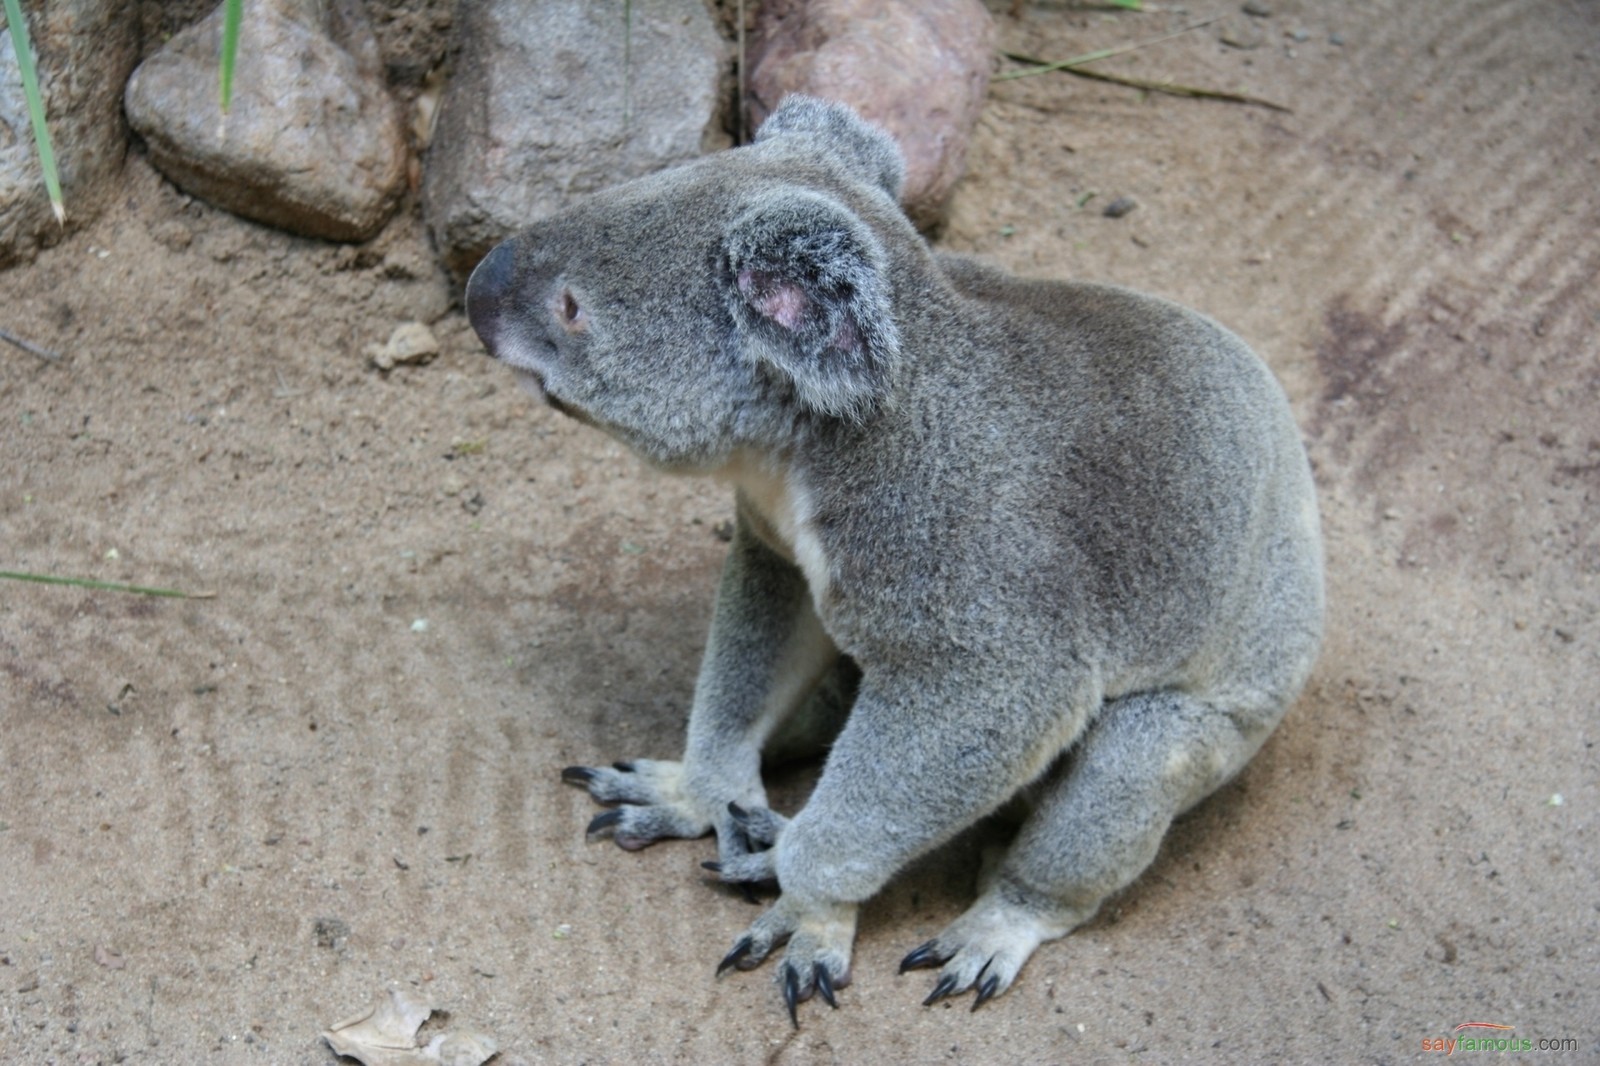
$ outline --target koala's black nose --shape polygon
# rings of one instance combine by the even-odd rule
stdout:
[[[513,279],[514,254],[509,242],[503,242],[491,250],[480,262],[470,276],[466,292],[466,302],[469,321],[487,348],[489,356],[495,355],[495,340],[500,328],[505,300]]]

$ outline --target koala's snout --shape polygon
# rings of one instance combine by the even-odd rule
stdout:
[[[509,241],[495,246],[480,262],[470,276],[466,292],[467,313],[470,323],[485,345],[489,355],[498,357],[497,340],[502,330],[504,311],[513,280],[514,252]]]
[[[497,245],[483,258],[471,274],[465,291],[468,319],[487,349],[486,354],[511,366],[520,384],[535,396],[565,414],[582,419],[580,411],[547,392],[546,377],[558,355],[554,336],[548,328],[541,328],[538,316],[529,316],[526,275],[518,276],[515,243],[509,240]],[[587,330],[587,318],[570,291],[562,288],[549,309],[560,329],[571,335]]]

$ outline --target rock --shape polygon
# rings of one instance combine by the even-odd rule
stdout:
[[[410,321],[395,328],[387,342],[381,345],[369,344],[363,351],[373,365],[386,372],[398,365],[423,365],[432,361],[439,353],[440,347],[435,335],[427,325]]]
[[[424,211],[437,247],[450,269],[463,277],[495,243],[579,196],[692,158],[729,143],[721,124],[719,84],[726,45],[700,0],[634,0],[631,6],[631,43],[622,19],[623,5],[582,0],[475,0],[457,9],[458,50],[454,72],[443,94],[424,170]]]
[[[1130,197],[1118,196],[1102,210],[1103,216],[1109,218],[1122,218],[1137,208],[1137,202]]]
[[[137,21],[128,17],[127,5],[119,0],[54,0],[46,4],[28,4],[30,33],[70,227],[92,219],[115,192],[125,153],[126,134],[121,105],[121,89],[138,56]],[[56,241],[63,232],[52,211],[42,176],[8,27],[0,29],[0,269],[33,256],[39,247]]]
[[[911,218],[924,228],[940,221],[949,193],[963,172],[967,147],[985,97],[993,53],[994,23],[978,0],[765,0],[759,10],[749,48],[749,73],[745,89],[750,128],[755,130],[786,93],[799,92],[844,102],[896,137],[906,157],[907,172],[902,201]]]
[[[406,147],[398,110],[385,88],[382,59],[359,0],[246,0],[231,111],[225,118],[218,107],[217,69],[222,19],[221,8],[182,32],[138,67],[126,88],[128,122],[148,143],[151,162],[170,180],[192,194],[242,216],[302,234],[334,240],[360,241],[374,236],[392,214],[406,185]]]
[[[1242,50],[1253,50],[1262,46],[1265,42],[1265,33],[1254,20],[1235,16],[1226,20],[1218,32],[1218,40],[1226,46]]]
[[[1240,7],[1244,14],[1257,18],[1272,18],[1273,11],[1268,5],[1257,0],[1248,0]]]

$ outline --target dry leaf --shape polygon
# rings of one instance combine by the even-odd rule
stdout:
[[[386,997],[380,997],[373,1007],[334,1025],[322,1034],[337,1054],[355,1058],[367,1066],[478,1066],[496,1053],[499,1048],[490,1036],[474,1033],[451,1033],[436,1035],[425,1047],[417,1045],[416,1032],[433,1011],[431,1005],[399,989],[392,989]]]

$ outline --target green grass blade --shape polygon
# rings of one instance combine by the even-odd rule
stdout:
[[[4,9],[29,111],[43,176],[55,216],[60,224],[65,224],[65,211],[54,154],[33,60],[26,21],[20,9],[20,0],[4,0]]]
[[[90,589],[126,592],[150,596],[174,598],[213,598],[213,593],[197,593],[193,594],[175,590],[150,588],[88,579],[70,578],[22,572],[12,572],[0,571],[0,579],[6,579],[47,584],[77,587]]]
[[[221,109],[224,115],[228,114],[231,107],[234,74],[240,28],[242,20],[242,0],[226,0],[224,8],[223,33],[219,66],[220,76],[220,95]]]

